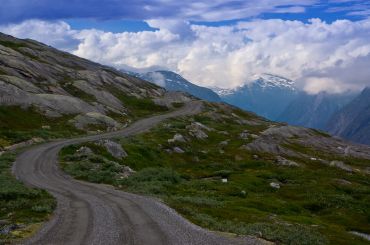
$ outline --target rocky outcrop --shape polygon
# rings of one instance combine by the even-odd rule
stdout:
[[[198,139],[204,139],[208,138],[208,135],[203,131],[209,131],[207,132],[213,131],[213,129],[206,126],[199,122],[194,122],[192,123],[185,128],[189,131],[189,133],[190,135]]]
[[[81,130],[87,130],[92,127],[97,128],[95,127],[101,128],[104,130],[110,131],[114,131],[123,128],[123,124],[119,123],[113,119],[100,113],[92,112],[90,112],[85,114],[76,116],[75,118],[69,121],[72,124],[77,128]]]
[[[186,102],[192,100],[188,95],[177,92],[166,94],[165,90],[153,84],[110,68],[55,49],[49,46],[30,40],[21,40],[0,33],[0,106],[18,106],[22,108],[32,108],[34,113],[39,113],[48,117],[62,117],[71,115],[75,116],[74,124],[80,129],[84,129],[86,124],[106,124],[109,129],[121,128],[119,124],[112,119],[112,115],[125,116],[124,121],[134,113],[132,107],[130,99],[126,100],[126,97],[134,97],[138,99],[152,100],[170,107],[175,102]]]
[[[114,157],[118,159],[122,159],[128,156],[128,155],[126,152],[119,143],[116,142],[111,140],[102,140],[98,142],[99,145],[104,146],[107,151]]]

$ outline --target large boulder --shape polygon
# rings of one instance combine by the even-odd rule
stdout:
[[[114,157],[118,159],[122,159],[128,156],[128,155],[126,152],[119,143],[116,142],[111,140],[100,140],[98,144],[105,147],[108,152]]]

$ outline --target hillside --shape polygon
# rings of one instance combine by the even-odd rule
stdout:
[[[163,112],[172,108],[170,102],[181,102],[187,99],[183,96],[169,96],[165,94],[165,90],[153,84],[117,71],[111,68],[83,59],[31,40],[20,40],[0,33],[0,133],[1,139],[0,148],[35,137],[58,137],[87,132],[108,131],[120,129],[132,121],[144,116],[158,112]]]
[[[326,126],[326,129],[331,133],[342,137],[350,140],[356,142],[364,144],[370,144],[370,88],[366,88],[357,97],[346,106],[336,113],[332,117]]]

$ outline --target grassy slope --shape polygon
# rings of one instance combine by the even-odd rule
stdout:
[[[174,146],[167,142],[176,132],[190,138],[185,127],[190,124],[190,119],[177,119],[156,128],[150,132],[127,139],[121,139],[121,143],[130,156],[122,161],[113,158],[102,148],[97,147],[93,143],[87,144],[98,156],[88,158],[72,156],[79,146],[72,146],[64,149],[61,154],[64,168],[67,172],[81,179],[112,184],[129,191],[159,196],[183,215],[199,225],[216,230],[255,235],[259,235],[267,239],[288,244],[367,244],[364,240],[351,235],[347,231],[354,230],[370,234],[370,215],[369,210],[370,197],[369,178],[360,174],[349,174],[341,170],[303,159],[296,159],[304,166],[299,168],[278,166],[272,163],[271,156],[260,154],[259,160],[254,160],[251,154],[238,148],[246,142],[237,137],[246,128],[252,133],[259,133],[265,126],[242,126],[229,119],[224,123],[215,122],[206,116],[198,116],[194,119],[219,131],[227,130],[229,135],[220,134],[216,131],[208,132],[209,138],[205,140],[197,140],[193,139],[189,142],[174,144],[185,150],[185,154],[168,153],[164,150]],[[119,164],[129,166],[139,172],[127,179],[121,179],[119,173],[121,169]],[[282,182],[282,188],[277,190],[270,187],[269,183],[274,181]],[[219,143],[227,138],[231,140],[221,154]],[[338,179],[348,180],[353,184],[347,185],[338,183]],[[220,182],[220,177],[228,177],[229,183]],[[368,166],[369,162],[361,163]],[[243,116],[248,119],[248,113]]]
[[[0,156],[0,216],[0,230],[13,225],[17,225],[17,229],[8,234],[0,234],[0,244],[7,244],[8,242],[16,240],[29,235],[36,230],[40,223],[47,219],[56,205],[54,198],[45,191],[26,187],[15,179],[10,170],[11,166],[15,158],[15,154],[8,153]]]

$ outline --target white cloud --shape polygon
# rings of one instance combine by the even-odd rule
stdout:
[[[7,34],[15,36],[19,38],[28,38],[36,40],[68,51],[73,51],[70,49],[78,44],[78,40],[73,37],[78,31],[71,30],[70,26],[66,23],[61,21],[55,22],[49,22],[37,20],[29,20],[18,24],[9,24],[0,26],[0,31]]]
[[[5,26],[0,26],[0,30],[19,37],[30,37],[69,50],[73,50],[74,54],[99,62],[121,68],[133,67],[143,69],[155,66],[169,69],[179,73],[186,78],[200,85],[209,86],[234,87],[251,80],[257,75],[265,72],[281,75],[296,80],[301,88],[311,93],[326,91],[330,93],[339,93],[349,89],[358,90],[370,85],[370,36],[370,19],[359,21],[339,20],[329,24],[315,18],[308,23],[298,21],[270,20],[256,20],[244,22],[229,26],[211,27],[192,24],[183,21],[159,19],[161,20],[148,20],[148,24],[159,29],[155,31],[112,33],[92,29],[79,31],[73,30],[64,22],[48,22],[28,21],[17,25]]]

